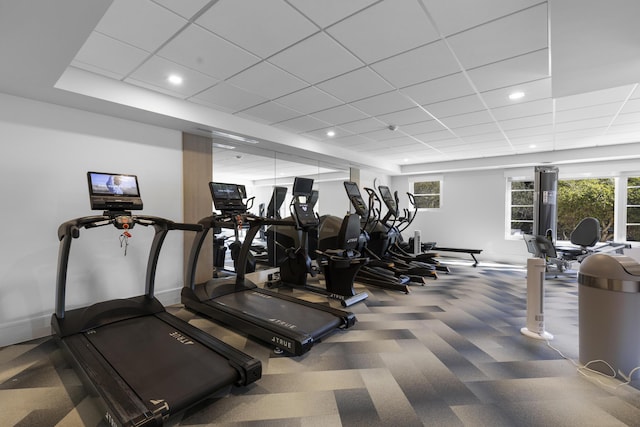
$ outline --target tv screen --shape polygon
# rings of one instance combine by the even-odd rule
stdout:
[[[312,191],[314,180],[309,178],[296,177],[294,180],[293,189],[293,196],[302,196],[311,197]]]
[[[210,182],[210,188],[212,196],[214,201],[219,200],[242,200],[242,195],[238,185],[236,184],[221,183],[215,182]]]
[[[91,205],[92,209],[99,210],[116,210],[120,209],[133,210],[137,210],[142,209],[142,202],[140,198],[140,194],[137,177],[134,175],[97,172],[88,172],[87,174]]]

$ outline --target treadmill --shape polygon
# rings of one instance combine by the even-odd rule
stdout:
[[[295,222],[290,220],[261,218],[247,213],[236,184],[211,182],[210,187],[215,207],[222,214],[209,216],[199,221],[203,230],[197,232],[188,260],[187,281],[182,291],[182,303],[189,309],[205,315],[230,327],[257,339],[273,347],[277,351],[297,356],[308,352],[317,341],[338,329],[345,329],[355,325],[356,319],[355,314],[325,305],[310,302],[290,296],[260,288],[245,277],[245,268],[252,241],[260,229],[266,225],[274,225],[295,227]],[[195,272],[199,254],[203,243],[209,230],[216,227],[239,227],[239,222],[248,223],[249,227],[239,254],[235,282],[221,281],[214,278],[199,284],[195,284]]]
[[[170,314],[154,296],[155,273],[162,244],[169,230],[201,231],[201,226],[175,223],[166,219],[150,216],[133,216],[130,210],[143,209],[135,175],[88,172],[88,180],[92,209],[106,210],[102,215],[77,218],[61,224],[58,230],[59,249],[55,311],[50,320],[54,337],[88,389],[97,399],[107,425],[114,426],[159,426],[172,416],[209,397],[228,393],[233,386],[245,386],[261,378],[261,362],[251,357]],[[71,244],[80,234],[80,230],[112,225],[121,231],[120,240],[125,243],[136,224],[143,226],[153,226],[155,231],[147,265],[145,294],[131,298],[108,300],[72,310],[65,310],[66,280]]]

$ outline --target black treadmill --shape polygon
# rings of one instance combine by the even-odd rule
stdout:
[[[170,314],[154,296],[155,272],[162,244],[169,230],[201,231],[201,226],[175,223],[166,219],[150,216],[133,216],[129,210],[142,209],[136,176],[88,172],[88,180],[93,209],[105,209],[103,215],[83,217],[64,222],[57,231],[60,242],[57,276],[56,310],[51,319],[52,331],[58,343],[91,393],[97,396],[105,420],[109,426],[159,426],[170,417],[209,397],[226,393],[235,385],[245,386],[261,378],[261,362],[241,352]],[[155,231],[147,265],[145,294],[131,298],[110,300],[71,310],[65,311],[66,278],[71,242],[80,235],[80,230],[112,225],[121,230],[121,241],[130,237],[130,231],[136,224],[153,227]]]
[[[237,190],[237,184],[216,183],[212,182],[210,188],[216,210],[222,211],[222,215],[213,215],[199,220],[202,230],[197,232],[188,260],[187,281],[182,291],[182,303],[188,308],[227,325],[289,354],[301,355],[309,351],[315,342],[338,329],[345,329],[354,325],[356,321],[355,314],[324,305],[310,302],[279,293],[260,288],[245,277],[245,268],[252,241],[263,225],[278,225],[295,227],[295,223],[289,220],[269,219],[258,217],[247,213]],[[245,237],[239,256],[235,281],[211,279],[203,283],[195,284],[195,272],[199,254],[203,243],[209,230],[216,227],[238,227],[239,220],[250,225]]]

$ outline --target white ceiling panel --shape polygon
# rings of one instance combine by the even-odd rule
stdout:
[[[539,3],[539,0],[484,0],[480,2],[476,0],[421,0],[425,5],[433,18],[437,23],[438,28],[445,37],[513,13]]]
[[[413,107],[416,106],[398,91],[392,91],[362,100],[351,103],[357,108],[369,114],[375,116]]]
[[[277,99],[277,102],[303,113],[308,114],[327,109],[342,104],[340,100],[315,87],[311,86]]]
[[[149,56],[148,52],[117,40],[103,34],[97,32],[93,32],[78,53],[71,65],[121,80],[145,60]]]
[[[439,40],[429,44],[379,62],[372,65],[372,68],[397,88],[400,88],[452,74],[461,71],[459,66],[452,54],[443,41]]]
[[[475,94],[466,96],[436,103],[425,105],[423,107],[437,118],[441,118],[451,116],[485,110],[485,107],[478,95]]]
[[[367,62],[374,62],[434,41],[438,38],[438,34],[428,21],[424,12],[417,1],[384,1],[376,4],[334,25],[327,30],[330,35],[361,59]]]
[[[317,27],[306,18],[282,0],[262,0],[258,1],[244,0],[220,0],[195,21],[195,22],[211,31],[261,57],[266,58],[308,36],[318,31]]]
[[[356,121],[368,117],[366,114],[350,105],[342,105],[313,113],[313,117],[331,124],[341,125],[345,123]]]
[[[74,41],[62,36],[51,53],[38,51],[46,31],[35,28],[27,34],[3,27],[4,39],[20,41],[0,48],[10,69],[0,67],[8,92],[37,99],[32,83],[36,73],[47,86],[57,81],[57,89],[49,88],[43,97],[58,98],[63,105],[86,101],[97,112],[113,113],[113,99],[104,100],[102,81],[120,88],[132,118],[190,132],[194,127],[217,128],[228,122],[226,132],[246,135],[288,151],[297,137],[310,158],[322,145],[340,148],[340,163],[346,159],[379,169],[381,164],[366,154],[373,148],[396,173],[405,162],[405,151],[411,151],[410,163],[448,161],[518,153],[640,141],[640,93],[636,50],[640,50],[634,18],[640,9],[636,1],[626,0],[605,5],[592,1],[564,0],[268,0],[115,0],[110,8],[86,5],[96,17],[86,16],[93,26],[104,15],[93,31],[80,18]],[[135,107],[140,90],[124,82],[200,105],[191,110],[185,102],[168,99],[152,113]],[[564,51],[554,64],[573,69],[573,82],[550,74],[549,54]],[[40,2],[20,2],[21,13],[33,10],[25,19],[42,19],[41,26],[54,25],[38,16]],[[587,54],[597,66],[589,71],[573,63],[574,53],[581,61]],[[78,16],[68,1],[59,3],[59,16]],[[182,73],[183,86],[171,86],[165,81],[169,73]],[[523,91],[524,97],[513,102],[507,96],[514,91]],[[182,111],[178,121],[172,117],[173,103]],[[631,76],[631,81],[612,84],[620,75]],[[331,127],[337,132],[337,139],[325,135]],[[554,99],[551,94],[568,92],[572,95]],[[17,55],[26,40],[31,48]],[[595,56],[601,46],[609,46],[609,50]],[[428,147],[447,146],[446,153]],[[388,129],[389,124],[400,126],[395,132]],[[237,116],[224,120],[223,112]],[[77,91],[81,96],[68,96],[69,91]]]
[[[192,101],[200,103],[219,106],[229,112],[237,112],[267,101],[267,99],[224,82],[221,82],[194,97]]]
[[[143,64],[124,81],[129,83],[136,84],[142,83],[152,87],[162,88],[162,90],[182,95],[183,98],[188,98],[214,85],[218,80],[181,65],[172,62],[158,56],[154,56]],[[173,74],[180,74],[183,78],[183,83],[179,85],[172,85],[168,80],[169,76]]]
[[[287,120],[277,123],[277,127],[285,128],[291,130],[295,131],[297,133],[303,133],[325,128],[331,124],[314,118],[310,116],[302,116],[293,119]]]
[[[268,59],[270,62],[290,72],[308,83],[313,84],[323,81],[363,66],[363,62],[358,59],[324,33],[318,33],[279,53]]]
[[[503,87],[515,85],[548,77],[549,73],[548,49],[542,49],[542,50],[491,64],[468,70],[468,74],[473,82],[478,91],[482,92]]]
[[[542,99],[551,99],[551,79],[547,78],[539,80],[502,88],[496,89],[489,91],[482,92],[481,96],[485,103],[489,108],[493,108],[517,104]],[[525,96],[516,100],[510,100],[509,95],[517,92],[522,92]]]
[[[286,72],[266,62],[262,62],[237,75],[227,80],[229,83],[269,99],[275,99],[293,92],[308,86],[306,83]]]
[[[420,105],[424,105],[472,94],[476,92],[466,78],[463,73],[458,73],[400,89],[400,91],[408,96]]]
[[[543,3],[538,6],[527,9],[479,26],[447,38],[450,45],[465,68],[472,68],[518,56],[549,47],[548,46],[547,5]]]
[[[345,74],[324,82],[317,85],[320,89],[324,90],[345,102],[350,102],[368,97],[393,90],[393,86],[388,83],[369,68],[365,67]]]
[[[218,79],[225,79],[259,62],[260,58],[228,42],[206,30],[196,26],[190,26],[178,35],[158,51],[158,55],[175,62],[182,64]]]
[[[267,102],[262,104],[243,110],[242,115],[246,115],[260,119],[269,123],[276,123],[291,119],[300,116],[301,113],[274,102]]]
[[[175,12],[186,19],[190,19],[198,12],[210,2],[210,0],[190,0],[186,1],[182,0],[153,0],[154,2],[159,4]]]
[[[138,0],[132,2],[128,0],[115,0],[97,26],[95,30],[138,48],[151,52],[157,49],[188,23],[185,19],[148,0]]]
[[[351,0],[347,1],[341,0],[324,0],[320,1],[314,0],[289,0],[289,3],[322,28],[326,27],[376,2],[378,0]]]

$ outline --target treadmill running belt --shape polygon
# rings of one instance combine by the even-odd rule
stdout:
[[[286,300],[251,290],[240,291],[214,298],[213,302],[228,306],[251,316],[267,320],[275,325],[308,334],[315,339],[322,337],[340,326],[341,320],[333,314],[312,308]]]
[[[155,316],[144,316],[114,323],[86,332],[85,335],[96,348],[139,396],[152,410],[167,403],[170,413],[180,412],[189,405],[206,397],[216,391],[233,384],[237,378],[237,372],[224,357],[180,332]]]

